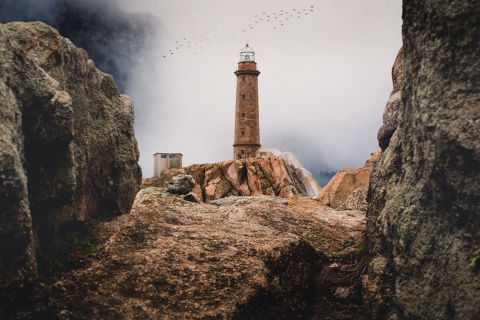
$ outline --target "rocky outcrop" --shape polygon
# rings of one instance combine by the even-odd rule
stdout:
[[[333,208],[338,208],[342,210],[360,210],[365,211],[367,207],[366,197],[371,173],[375,165],[381,156],[381,152],[373,153],[373,154],[361,168],[353,169],[344,168],[339,170],[335,176],[330,181],[322,190],[317,198],[320,202]]]
[[[57,231],[93,217],[111,216],[129,212],[141,180],[141,172],[137,163],[138,151],[133,129],[133,102],[126,96],[120,95],[111,76],[99,72],[84,50],[74,47],[69,40],[61,37],[56,30],[42,23],[11,23],[0,26],[0,110],[2,120],[0,124],[0,210],[1,214],[0,245],[0,292],[5,295],[12,291],[4,288],[17,287],[35,275],[34,241],[39,254],[48,251]],[[2,294],[2,303],[7,300]]]
[[[311,173],[304,167],[292,152],[283,152],[275,148],[263,148],[256,152],[260,155],[263,153],[269,156],[281,157],[285,162],[289,166],[293,173],[298,185],[305,191],[308,196],[312,198],[316,198],[319,194],[322,189]]]
[[[95,234],[100,250],[92,255],[92,260],[83,266],[53,279],[46,279],[36,303],[16,313],[17,319],[31,319],[33,313],[37,318],[54,319],[64,314],[73,319],[296,319],[305,312],[309,296],[314,284],[313,278],[325,261],[342,251],[358,234],[363,225],[364,214],[353,211],[347,214],[322,206],[316,201],[307,197],[282,198],[262,196],[224,198],[207,204],[195,204],[168,193],[165,188],[145,188],[138,193],[131,213],[96,225]]]
[[[393,89],[385,108],[383,115],[383,123],[378,132],[377,137],[380,148],[384,151],[388,146],[391,138],[398,125],[401,118],[403,109],[402,104],[402,88],[404,75],[403,54],[403,48],[401,48],[398,53],[392,69]]]
[[[239,160],[232,160],[218,163],[202,164],[197,164],[181,169],[165,169],[161,174],[160,178],[154,178],[144,179],[144,187],[154,186],[159,187],[164,187],[174,176],[187,174],[192,176],[196,184],[193,191],[198,197],[204,201],[209,201],[231,196],[246,196],[261,195],[278,196],[288,198],[302,193],[303,191],[296,181],[292,172],[282,158],[270,157],[262,158],[251,158]]]
[[[195,193],[205,200],[214,200],[229,196],[240,196],[263,195],[290,197],[303,192],[296,183],[289,168],[281,158],[270,157],[266,158],[251,158],[240,160],[233,160],[219,163],[194,165],[186,168],[187,173],[192,175],[198,184],[194,190]]]
[[[477,319],[479,314],[480,290],[480,200],[480,97],[478,90],[480,75],[480,23],[480,8],[476,1],[448,1],[433,0],[428,2],[404,1],[403,14],[403,38],[404,80],[402,90],[402,117],[382,157],[372,173],[369,194],[370,202],[367,214],[367,231],[371,256],[368,273],[364,280],[367,301],[375,319]]]

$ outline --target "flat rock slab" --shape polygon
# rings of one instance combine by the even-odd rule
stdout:
[[[137,196],[131,213],[99,225],[95,235],[104,242],[92,263],[63,275],[63,280],[50,288],[48,312],[53,316],[69,313],[70,318],[141,319],[290,319],[300,317],[305,309],[313,278],[329,255],[341,250],[363,226],[363,214],[351,210],[348,217],[306,197],[296,197],[288,200],[264,196],[223,199],[216,204],[196,204],[167,193],[165,189],[152,187],[141,190]]]

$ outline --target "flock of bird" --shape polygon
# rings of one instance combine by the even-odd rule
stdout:
[[[227,34],[220,35],[202,36],[194,38],[181,38],[173,42],[169,50],[162,55],[164,59],[172,56],[184,50],[188,49],[195,55],[203,53],[206,50],[212,45],[221,44],[233,38],[242,33],[248,32],[265,25],[273,30],[281,29],[288,24],[314,13],[315,5],[311,5],[305,8],[295,8],[288,10],[281,9],[275,12],[263,12],[256,14],[253,20],[239,32],[231,32]]]

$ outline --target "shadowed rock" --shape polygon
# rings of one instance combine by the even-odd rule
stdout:
[[[398,125],[401,118],[403,109],[402,102],[402,88],[404,76],[403,48],[401,48],[397,55],[396,59],[392,68],[393,89],[384,111],[383,116],[383,124],[378,132],[377,137],[380,148],[384,151],[388,147],[391,138]]]
[[[175,176],[168,182],[167,187],[168,192],[175,194],[182,195],[186,195],[192,191],[195,185],[195,181],[192,177],[191,175],[178,175],[176,176]]]
[[[138,151],[133,129],[133,102],[126,96],[120,95],[111,76],[97,70],[85,51],[77,48],[67,39],[61,37],[56,30],[42,23],[10,23],[0,26],[0,110],[1,114],[0,131],[0,212],[1,216],[0,243],[0,289],[3,304],[8,301],[3,295],[11,296],[17,287],[29,282],[34,277],[36,268],[33,238],[38,253],[46,253],[54,249],[52,242],[56,234],[63,226],[88,220],[93,217],[109,217],[129,212],[141,180],[141,173],[138,164]]]
[[[198,204],[186,201],[162,188],[145,188],[138,193],[131,213],[99,224],[95,230],[95,238],[99,239],[100,249],[91,262],[80,268],[61,275],[61,280],[54,279],[43,288],[43,298],[37,298],[39,302],[19,313],[18,319],[30,319],[33,312],[46,318],[56,318],[61,312],[71,314],[73,318],[88,319],[297,319],[305,312],[314,277],[324,262],[346,247],[363,227],[364,215],[357,211],[338,212],[307,197],[295,197],[287,199],[266,196],[234,197],[213,201],[214,204]]]
[[[372,173],[369,194],[370,202],[367,214],[367,231],[372,258],[369,265],[368,274],[364,279],[366,298],[375,319],[477,319],[479,314],[480,286],[480,109],[479,81],[480,77],[480,7],[477,1],[403,1],[403,42],[404,77],[402,89],[402,117],[382,157]]]

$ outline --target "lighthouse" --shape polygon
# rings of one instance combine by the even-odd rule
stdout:
[[[260,147],[259,111],[258,92],[258,77],[260,73],[257,69],[257,65],[255,61],[255,52],[247,43],[240,53],[240,60],[238,64],[238,69],[234,72],[237,78],[235,120],[234,145],[234,159],[243,159],[257,156],[256,153]]]

